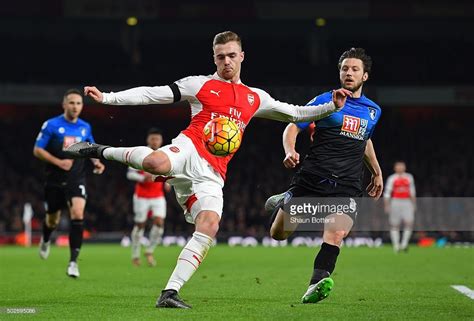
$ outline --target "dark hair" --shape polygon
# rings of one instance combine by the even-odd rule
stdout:
[[[366,72],[370,74],[372,66],[372,61],[371,57],[366,54],[364,49],[362,48],[351,48],[343,53],[339,59],[338,65],[338,69],[340,70],[343,60],[347,58],[353,58],[360,59],[363,63],[364,72]]]
[[[82,92],[75,88],[71,88],[73,89],[68,89],[64,94],[63,99],[65,100],[68,96],[72,94],[76,94],[82,97]]]
[[[154,135],[152,134],[162,135],[162,133],[161,129],[160,129],[156,127],[153,127],[149,129],[147,133],[147,135]]]
[[[231,31],[225,31],[215,35],[213,42],[213,49],[216,45],[221,44],[225,44],[231,41],[236,41],[239,45],[242,50],[242,44],[240,36],[235,33]]]

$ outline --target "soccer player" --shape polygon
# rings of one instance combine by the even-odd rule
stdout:
[[[154,151],[148,147],[117,148],[95,144],[81,143],[71,146],[67,149],[73,157],[97,157],[120,162],[156,175],[162,175],[170,178],[169,182],[174,188],[178,202],[184,210],[187,221],[195,224],[195,231],[192,237],[179,255],[177,264],[155,307],[191,308],[179,298],[178,293],[184,284],[188,281],[204,259],[218,230],[223,206],[223,197],[222,192],[228,163],[233,156],[218,157],[208,152],[203,143],[203,129],[206,123],[217,117],[226,117],[235,121],[243,132],[253,116],[283,121],[307,121],[321,118],[341,109],[351,92],[343,88],[333,91],[330,100],[322,104],[308,107],[291,105],[274,99],[263,90],[246,86],[240,81],[241,65],[244,59],[240,37],[232,31],[226,31],[216,35],[213,42],[214,62],[218,70],[212,75],[186,77],[168,86],[140,87],[114,93],[103,93],[95,87],[85,87],[85,93],[100,103],[118,105],[164,104],[187,100],[191,108],[191,121],[188,127],[175,138],[171,144]]]
[[[390,175],[387,180],[385,185],[384,198],[385,212],[389,214],[390,234],[394,252],[397,253],[400,251],[408,252],[408,245],[412,233],[414,220],[414,213],[416,209],[416,190],[413,176],[409,173],[406,172],[406,164],[402,161],[397,161],[394,165],[394,174]],[[401,244],[400,241],[400,226],[402,222],[404,227]]]
[[[150,243],[145,252],[145,256],[149,266],[155,266],[156,262],[154,258],[153,253],[157,245],[161,242],[164,230],[164,223],[166,216],[166,200],[164,194],[166,188],[168,192],[170,188],[168,184],[160,181],[155,182],[151,173],[129,167],[127,174],[128,179],[136,182],[135,188],[135,192],[133,197],[134,225],[131,235],[132,245],[132,263],[137,266],[141,266],[140,256],[141,246],[140,239],[143,237],[148,213],[151,211],[153,220],[153,225],[150,231],[149,238]],[[149,128],[147,136],[147,146],[153,150],[156,150],[161,147],[163,140],[161,130],[157,128]]]
[[[383,187],[382,173],[378,163],[371,138],[376,124],[381,114],[381,108],[362,93],[363,85],[368,78],[371,70],[372,61],[362,48],[352,48],[341,55],[338,65],[341,86],[352,92],[352,97],[348,97],[345,108],[313,123],[288,124],[283,135],[283,144],[286,156],[283,162],[286,168],[295,168],[300,162],[300,156],[295,149],[296,136],[303,130],[311,126],[314,130],[310,150],[295,175],[287,192],[270,197],[265,204],[265,209],[273,212],[270,233],[275,240],[286,240],[294,231],[298,225],[292,223],[288,215],[283,209],[283,205],[288,203],[292,197],[314,197],[349,198],[362,196],[362,186],[363,166],[364,162],[372,174],[371,182],[367,189],[370,196],[378,199],[381,195]],[[315,258],[313,272],[308,289],[302,298],[302,303],[315,303],[327,297],[334,283],[330,276],[334,269],[343,239],[349,233],[353,223],[353,217],[343,213],[333,213],[325,218],[333,220],[333,224],[324,224],[323,242],[319,251]],[[331,91],[319,95],[309,102],[309,106],[326,103],[331,100]]]
[[[45,203],[46,209],[46,215],[43,225],[43,232],[39,248],[39,254],[42,259],[47,259],[50,252],[51,234],[59,223],[61,211],[64,207],[68,206],[71,222],[69,237],[70,259],[66,274],[71,277],[80,277],[77,261],[83,240],[83,220],[86,201],[85,168],[84,160],[73,160],[67,157],[63,149],[77,142],[89,142],[94,143],[90,124],[79,118],[83,107],[83,99],[80,91],[71,88],[64,95],[62,105],[64,113],[43,123],[40,133],[37,137],[33,152],[35,156],[46,163]],[[92,159],[95,174],[101,174],[106,167],[97,159]]]

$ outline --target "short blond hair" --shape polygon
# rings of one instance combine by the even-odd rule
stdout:
[[[234,32],[230,31],[225,31],[215,35],[213,42],[213,49],[217,45],[221,44],[225,44],[232,41],[236,41],[242,50],[242,45],[240,36]]]

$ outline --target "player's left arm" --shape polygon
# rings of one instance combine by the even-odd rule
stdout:
[[[325,103],[316,105],[300,106],[278,101],[271,97],[269,94],[262,90],[255,88],[253,90],[259,94],[260,100],[260,106],[254,116],[257,117],[270,119],[285,122],[290,122],[294,123],[318,120],[324,118],[337,111],[341,110],[344,106],[348,96],[352,96],[352,92],[342,88],[332,91],[332,101]]]
[[[99,159],[95,158],[92,158],[90,159],[94,167],[93,172],[93,173],[98,175],[102,174],[105,170],[105,166]],[[92,134],[92,130],[90,124],[88,127],[88,135],[85,140],[86,141],[91,143],[95,143],[95,141]]]
[[[368,186],[366,190],[367,190],[368,194],[376,200],[378,200],[382,194],[383,188],[383,181],[382,172],[376,156],[375,150],[371,139],[368,139],[364,155],[364,162],[367,167],[372,174],[371,178],[371,182]]]

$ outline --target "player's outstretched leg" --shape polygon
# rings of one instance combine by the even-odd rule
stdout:
[[[152,174],[159,175],[166,175],[171,169],[171,163],[169,158],[165,152],[161,151],[155,151],[147,146],[127,147],[114,147],[92,143],[84,142],[73,144],[66,148],[65,153],[72,158],[99,158],[119,162],[126,165],[140,170],[144,170]]]
[[[104,159],[103,155],[103,151],[111,146],[102,145],[88,142],[81,142],[70,145],[64,151],[67,155],[73,158],[97,158]]]

